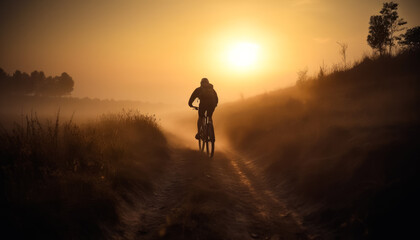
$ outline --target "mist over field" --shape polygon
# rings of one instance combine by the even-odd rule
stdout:
[[[187,0],[172,2],[129,1],[121,3],[110,1],[58,2],[49,1],[18,3],[9,0],[0,3],[0,158],[0,239],[192,239],[196,240],[235,239],[411,239],[417,236],[419,210],[420,106],[420,6],[416,1],[404,0],[398,2],[313,0],[309,1],[214,1],[203,4]]]

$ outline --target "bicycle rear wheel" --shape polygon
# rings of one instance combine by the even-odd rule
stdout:
[[[207,154],[210,158],[213,157],[214,154],[215,142],[213,125],[210,122],[207,127],[207,136],[206,147],[206,152]]]
[[[204,151],[206,134],[205,133],[205,126],[204,125],[200,126],[200,127],[198,135],[199,134],[198,144],[199,142],[199,149],[202,153]]]

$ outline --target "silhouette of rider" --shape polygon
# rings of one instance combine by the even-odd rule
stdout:
[[[188,105],[193,108],[198,109],[198,112],[199,117],[197,121],[197,133],[195,137],[197,139],[199,139],[199,135],[198,133],[202,122],[205,115],[205,112],[207,112],[207,116],[211,119],[214,111],[218,103],[218,97],[216,92],[213,88],[213,85],[209,83],[208,79],[206,78],[202,78],[201,81],[201,86],[195,89],[190,98],[188,102]],[[192,104],[196,98],[199,98],[200,102],[198,108],[197,107],[192,105]]]

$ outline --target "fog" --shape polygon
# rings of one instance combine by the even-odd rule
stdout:
[[[183,105],[202,77],[208,77],[219,93],[222,103],[262,93],[277,88],[293,85],[296,78],[296,72],[307,67],[310,73],[316,72],[322,64],[329,66],[340,62],[337,41],[348,43],[348,62],[354,61],[369,50],[365,40],[370,16],[380,11],[381,1],[294,1],[267,1],[213,1],[206,3],[191,1],[127,1],[123,3],[112,1],[79,1],[75,2],[55,1],[27,1],[23,3],[14,1],[2,1],[0,8],[0,67],[10,74],[19,69],[28,73],[37,70],[44,71],[46,75],[59,75],[63,72],[69,73],[76,82],[72,96],[105,99],[130,100]],[[225,61],[231,45],[238,42],[249,42],[258,44],[262,49],[252,71],[238,71]],[[417,13],[419,1],[400,1],[399,13],[408,21],[410,27],[420,24],[420,17]]]

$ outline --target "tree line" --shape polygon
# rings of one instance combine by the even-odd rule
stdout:
[[[397,35],[397,33],[407,29],[403,26],[408,23],[402,18],[400,18],[397,11],[398,9],[398,4],[393,2],[384,3],[379,15],[370,16],[369,29],[369,34],[367,37],[367,41],[370,47],[381,55],[383,55],[387,53],[391,55],[393,50],[398,44],[405,50],[420,50],[420,25],[409,29],[403,34]]]
[[[34,71],[30,74],[17,70],[11,75],[10,75],[0,68],[0,93],[3,94],[26,95],[53,96],[59,96],[70,95],[73,90],[74,82],[71,76],[64,71],[60,76],[46,76],[43,71]]]

